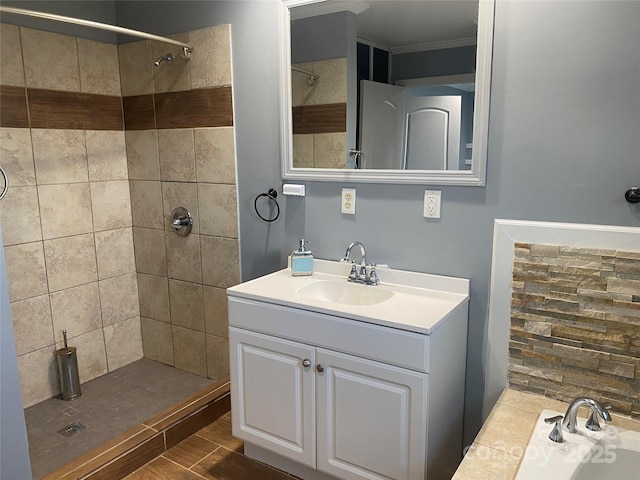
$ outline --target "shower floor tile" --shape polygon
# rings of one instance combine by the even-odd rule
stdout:
[[[143,359],[81,385],[82,396],[72,401],[64,401],[55,397],[28,408],[25,412],[33,478],[38,479],[132,427],[157,414],[214,382],[208,379],[147,359]],[[57,432],[75,422],[80,422],[85,428],[69,438]]]

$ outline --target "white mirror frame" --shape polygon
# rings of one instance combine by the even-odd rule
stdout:
[[[325,0],[282,0],[280,21],[281,43],[280,47],[281,121],[282,179],[291,180],[347,182],[404,184],[485,186],[487,153],[491,73],[493,42],[495,0],[479,0],[474,117],[472,153],[472,164],[470,170],[392,170],[370,169],[366,170],[315,168],[293,168],[293,158],[291,80],[290,16],[289,9],[293,7],[327,1]]]

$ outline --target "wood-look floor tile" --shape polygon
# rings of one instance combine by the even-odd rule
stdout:
[[[166,445],[169,449],[185,439],[216,420],[225,414],[230,411],[230,397],[228,395],[208,405],[203,409],[165,430]]]
[[[205,478],[211,480],[291,480],[292,477],[283,472],[277,470],[237,453],[224,448],[220,448],[190,469]]]
[[[125,478],[125,480],[202,480],[202,477],[199,476],[185,468],[178,465],[163,457],[159,457]]]
[[[195,435],[192,435],[168,450],[162,455],[165,457],[182,466],[189,468],[191,467],[220,447],[220,446],[210,441]]]
[[[208,440],[231,450],[241,453],[243,453],[243,441],[232,436],[231,416],[230,412],[197,432],[198,436]]]

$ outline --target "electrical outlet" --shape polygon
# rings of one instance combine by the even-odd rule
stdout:
[[[436,191],[426,190],[424,197],[424,217],[431,218],[440,218],[441,206],[441,191]]]
[[[343,188],[341,198],[341,213],[346,214],[355,214],[355,210],[356,190],[355,188]]]

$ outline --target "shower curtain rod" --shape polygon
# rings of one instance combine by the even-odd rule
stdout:
[[[127,35],[166,43],[182,47],[185,57],[188,58],[193,51],[193,46],[179,41],[164,37],[118,26],[92,21],[42,12],[10,7],[0,6],[0,12],[46,19],[66,23],[74,24],[114,32]]]
[[[315,73],[300,67],[294,66],[292,64],[291,68],[292,70],[308,75],[308,77],[307,81],[309,85],[313,85],[319,79],[319,75]]]

